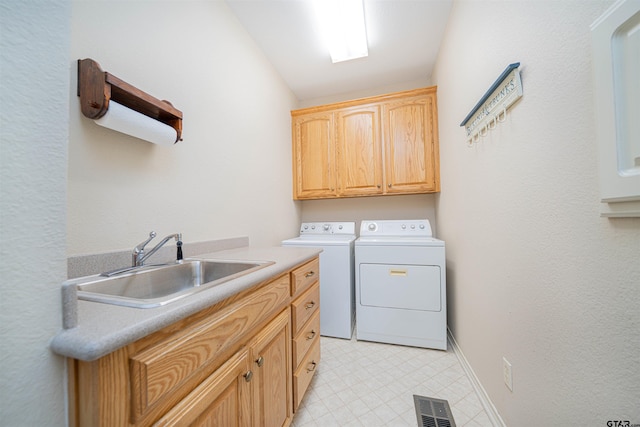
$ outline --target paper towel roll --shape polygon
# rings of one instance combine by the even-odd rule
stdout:
[[[129,108],[110,100],[107,113],[102,117],[94,121],[97,124],[128,135],[160,145],[167,146],[174,145],[177,139],[177,131],[172,127]]]

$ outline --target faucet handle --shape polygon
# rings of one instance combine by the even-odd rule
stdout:
[[[139,253],[143,251],[145,246],[154,238],[156,237],[156,235],[155,231],[151,231],[149,234],[149,238],[139,244],[134,248],[134,252],[137,253]]]
[[[182,245],[183,243],[180,237],[180,241],[179,239],[176,244],[177,248],[177,252],[176,261],[180,264],[183,259]]]

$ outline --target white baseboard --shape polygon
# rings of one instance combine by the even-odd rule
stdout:
[[[506,426],[479,380],[467,360],[455,339],[450,329],[447,327],[449,342],[460,363],[471,382],[472,386],[476,392],[483,407],[489,419],[494,427],[506,427]]]

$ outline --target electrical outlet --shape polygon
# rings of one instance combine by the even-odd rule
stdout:
[[[503,356],[503,377],[505,385],[509,388],[510,391],[513,391],[513,385],[512,366],[510,362],[505,358]]]

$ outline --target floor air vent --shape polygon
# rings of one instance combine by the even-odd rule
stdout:
[[[419,427],[456,427],[448,402],[444,400],[437,399],[414,395],[414,401],[418,424]]]

